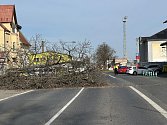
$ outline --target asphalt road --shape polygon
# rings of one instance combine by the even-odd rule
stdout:
[[[139,76],[131,76],[122,74],[114,77],[112,73],[107,73],[106,77],[111,84],[111,86],[100,88],[69,88],[46,90],[35,90],[28,93],[24,94],[5,100],[0,101],[0,125],[167,125],[166,112],[160,112],[129,86],[132,86],[154,101],[157,104],[167,112],[166,91],[166,78],[155,78]]]
[[[114,80],[112,77],[112,81],[117,81],[116,84],[117,85],[119,86],[122,80],[123,81],[125,82],[122,82],[122,85],[131,85],[133,86],[144,93],[144,94],[153,99],[157,103],[161,105],[167,110],[167,98],[166,100],[167,94],[167,75],[164,77],[149,77],[138,75],[140,76],[136,76],[124,74],[119,74],[119,76],[118,74]],[[114,74],[110,73],[108,74],[112,75]]]

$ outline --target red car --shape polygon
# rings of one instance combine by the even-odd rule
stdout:
[[[126,73],[128,68],[127,66],[119,66],[118,69],[118,73]]]

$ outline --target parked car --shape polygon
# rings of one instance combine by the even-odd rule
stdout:
[[[129,69],[127,71],[128,74],[139,75],[143,74],[144,73],[149,71],[149,69],[148,68],[139,66],[140,67],[133,66],[129,67]]]
[[[140,75],[149,71],[149,69],[145,67],[140,67],[140,65],[137,69],[137,74]]]
[[[161,73],[162,71],[162,67],[160,65],[156,64],[151,64],[143,66],[145,67],[149,70],[154,72]]]
[[[126,73],[128,68],[127,66],[119,66],[118,69],[118,73]]]
[[[126,73],[130,74],[137,75],[137,67],[136,66],[132,66],[128,68]]]

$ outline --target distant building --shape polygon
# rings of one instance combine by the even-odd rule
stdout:
[[[127,66],[128,60],[127,58],[115,58],[114,60],[115,64],[118,64],[122,66]]]
[[[0,63],[6,64],[8,68],[13,67],[17,67],[16,63],[20,62],[19,61],[18,52],[18,50],[29,49],[30,45],[24,36],[21,32],[21,27],[18,23],[16,15],[15,6],[13,5],[0,5]]]
[[[144,63],[145,62],[167,62],[167,49],[165,45],[166,45],[167,37],[167,29],[165,29],[149,37],[140,37],[139,40],[139,48],[140,62]]]
[[[55,64],[59,63],[58,64],[71,62],[72,60],[72,56],[66,54],[58,53],[50,51],[48,52],[44,52],[36,54],[29,54],[28,59],[30,64],[29,64],[30,66],[37,65],[42,65],[40,66],[45,65],[51,65]]]

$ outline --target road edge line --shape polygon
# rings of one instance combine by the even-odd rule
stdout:
[[[25,94],[31,92],[35,90],[30,90],[25,92],[24,92],[13,95],[2,99],[0,99],[0,102],[6,100],[7,100],[11,98]]]
[[[167,111],[162,108],[156,103],[145,95],[141,92],[132,86],[128,86],[139,95],[145,100],[153,107],[163,116],[167,119]]]
[[[59,118],[59,114],[60,116],[66,108],[77,98],[84,89],[84,87],[82,87],[82,88],[70,101],[60,110],[47,122],[46,121],[45,125],[50,125],[58,116]]]

